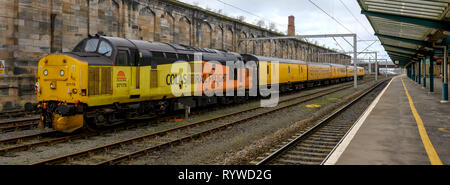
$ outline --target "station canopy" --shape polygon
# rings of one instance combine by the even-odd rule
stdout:
[[[437,45],[449,45],[450,41],[447,37],[450,33],[450,19],[449,6],[450,0],[357,0],[362,10],[361,13],[365,15],[369,21],[385,50],[393,61],[398,61],[398,65],[403,66],[412,61],[417,61],[420,56],[427,55],[442,56],[442,51],[433,50],[433,42]]]

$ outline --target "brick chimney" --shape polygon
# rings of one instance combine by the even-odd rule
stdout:
[[[295,17],[291,15],[290,17],[289,15],[288,28],[288,35],[290,36],[294,36],[295,34]]]

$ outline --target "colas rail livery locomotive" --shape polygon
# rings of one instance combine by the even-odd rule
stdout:
[[[299,89],[312,86],[343,82],[353,79],[353,66],[318,63],[308,63],[296,60],[264,57],[248,54],[240,54],[223,50],[201,48],[183,45],[127,39],[123,38],[100,36],[90,36],[79,43],[72,52],[53,54],[48,55],[39,61],[36,78],[37,106],[41,111],[41,125],[49,127],[62,132],[69,133],[82,128],[95,128],[112,125],[128,120],[145,117],[152,117],[183,109],[183,104],[193,108],[198,107],[241,102],[247,100],[249,96],[238,97],[236,92],[234,96],[193,96],[203,84],[206,78],[216,70],[222,68],[224,79],[234,80],[233,85],[227,85],[222,91],[237,90],[238,86],[243,81],[236,75],[227,75],[230,69],[224,64],[228,61],[256,62],[257,74],[259,80],[263,75],[267,80],[262,81],[256,80],[257,84],[251,84],[252,78],[249,74],[249,69],[242,69],[246,77],[244,87],[247,92],[250,87],[277,84],[281,92]],[[190,75],[191,79],[190,90],[192,95],[178,97],[173,95],[171,87],[176,81],[177,73],[171,73],[171,67],[178,61],[186,61],[190,66],[201,65],[206,68],[210,61],[217,61],[219,65],[213,63],[209,73],[196,74],[193,70]],[[278,64],[278,82],[270,80],[271,71],[275,70],[274,63]],[[357,67],[358,78],[362,78],[364,74],[364,68]],[[194,53],[201,53],[201,61],[195,62]],[[188,84],[176,83],[182,88]]]

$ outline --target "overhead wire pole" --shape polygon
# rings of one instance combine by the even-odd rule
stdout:
[[[356,90],[357,86],[357,68],[356,64],[357,60],[357,34],[353,33],[349,34],[328,34],[308,35],[302,35],[288,36],[268,37],[248,38],[241,38],[238,40],[239,42],[246,41],[251,41],[270,40],[275,40],[292,39],[296,39],[315,38],[328,38],[333,37],[331,38],[338,37],[344,37],[342,38],[348,37],[352,37],[354,41],[353,45],[353,49],[354,77],[354,87]]]
[[[357,64],[356,66],[357,60],[357,41],[356,34],[355,34],[353,47],[354,51],[354,58],[353,62],[354,66],[354,88],[357,89]]]
[[[378,65],[377,52],[376,54],[375,57],[376,55],[375,62],[375,79],[377,82],[378,78],[378,72],[379,68],[378,70]]]

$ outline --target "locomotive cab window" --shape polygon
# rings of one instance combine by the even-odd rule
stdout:
[[[129,55],[128,50],[123,50],[119,49],[118,51],[117,58],[116,66],[128,66],[129,64]]]
[[[116,66],[139,66],[139,62],[140,58],[139,55],[139,51],[135,49],[118,49],[118,51],[116,61]]]
[[[91,39],[87,41],[86,44],[84,51],[87,52],[95,52],[97,50],[99,39]]]
[[[83,47],[85,43],[85,40],[83,40],[83,41],[77,44],[72,51],[75,52],[83,52],[84,51]]]
[[[102,41],[100,44],[98,51],[99,54],[109,57],[112,55],[112,48],[110,44],[105,41]]]

